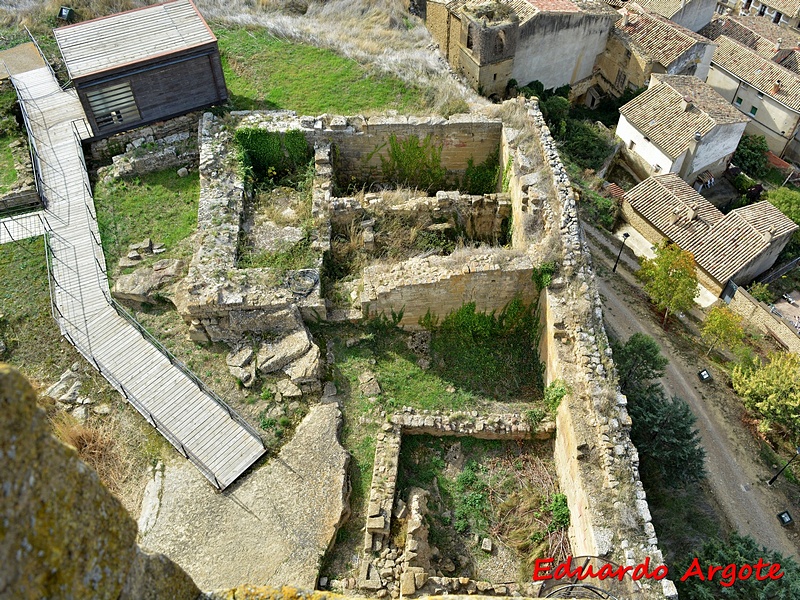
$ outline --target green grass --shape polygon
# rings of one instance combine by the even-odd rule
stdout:
[[[224,73],[230,94],[230,102],[236,110],[290,109],[302,114],[356,114],[371,110],[396,109],[401,112],[412,112],[424,104],[423,93],[394,77],[373,74],[354,61],[343,57],[329,50],[283,41],[261,30],[229,29],[217,24],[213,31],[218,38]]]
[[[119,179],[107,184],[100,181],[95,190],[95,202],[106,261],[110,271],[114,269],[119,258],[126,255],[130,244],[137,243],[148,237],[152,238],[153,243],[163,243],[169,252],[180,241],[192,234],[196,230],[199,195],[199,177],[196,171],[183,178],[178,177],[173,169],[128,179]]]
[[[12,152],[8,144],[16,138],[9,136],[4,136],[0,138],[0,195],[6,193],[17,180],[17,173],[14,167],[14,160]]]

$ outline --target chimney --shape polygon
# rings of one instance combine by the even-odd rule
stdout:
[[[688,95],[683,97],[682,106],[682,107],[683,112],[688,112],[691,108],[693,103],[693,99],[689,96]]]
[[[687,218],[690,222],[695,219],[696,213],[696,204],[693,203],[688,206],[687,213]]]
[[[622,27],[626,27],[629,23],[629,14],[627,10],[623,8],[622,11],[622,24],[621,22]]]
[[[775,95],[776,94],[780,91],[781,87],[781,80],[776,80],[771,90],[771,94]]]
[[[669,220],[669,224],[672,225],[676,224],[679,218],[677,209],[675,209],[670,216]]]
[[[782,38],[777,38],[775,46],[774,51],[777,52],[781,50],[782,42]]]

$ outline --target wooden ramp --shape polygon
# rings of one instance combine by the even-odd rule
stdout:
[[[63,334],[136,409],[219,489],[227,487],[266,451],[257,432],[251,427],[166,350],[111,298],[94,206],[80,142],[91,135],[85,123],[83,110],[74,91],[62,91],[49,68],[44,67],[12,75],[33,144],[37,180],[47,208],[43,214],[0,223],[0,241],[13,238],[12,228],[23,237],[46,233],[54,315]]]

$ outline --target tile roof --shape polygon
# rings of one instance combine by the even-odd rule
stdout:
[[[725,35],[752,49],[762,57],[780,62],[779,58],[791,52],[791,49],[800,45],[800,36],[788,29],[774,24],[762,17],[743,16],[737,17],[729,15],[725,16],[715,15],[711,22],[698,32],[711,40],[717,40],[721,35]],[[776,51],[776,45],[779,38],[781,42],[781,46],[784,50]]]
[[[772,8],[776,9],[780,12],[790,17],[795,17],[800,16],[800,0],[762,0],[762,3]]]
[[[520,25],[524,24],[538,14],[543,12],[554,13],[569,13],[582,12],[594,14],[604,14],[613,15],[615,11],[603,0],[500,0],[506,5],[513,9],[519,18]],[[444,0],[444,4],[450,12],[457,13],[468,4],[475,4],[477,0]]]
[[[629,39],[633,45],[645,55],[660,63],[663,67],[668,67],[677,59],[697,44],[710,44],[708,39],[681,26],[660,15],[647,12],[635,3],[629,2],[625,9],[628,13],[628,24],[623,26],[623,18],[616,22],[615,31],[620,35]]]
[[[174,0],[169,2],[140,8],[55,29],[54,34],[71,78],[75,79],[168,54],[215,42],[215,37],[191,0]]]
[[[638,0],[639,5],[649,12],[653,12],[668,18],[672,18],[676,14],[683,8],[690,5],[693,0],[686,0],[684,4],[681,0]]]
[[[630,123],[668,156],[673,159],[678,158],[689,146],[697,132],[704,136],[718,124],[748,122],[749,118],[732,106],[710,86],[693,76],[663,75],[654,75],[655,80],[647,90],[623,106],[619,110]],[[685,108],[685,98],[692,99],[691,105]]]
[[[723,34],[716,40],[718,47],[712,60],[712,65],[716,65],[724,69],[763,93],[768,93],[780,102],[796,111],[800,111],[800,76],[788,69],[760,56],[749,48]],[[781,80],[781,88],[776,95],[771,93],[774,83]]]
[[[800,75],[800,51],[796,50],[787,51],[784,56],[777,61],[781,66],[799,75]]]
[[[795,231],[799,227],[766,200],[732,211],[728,215],[724,215],[675,174],[665,174],[651,177],[628,191],[624,197],[634,209],[668,239],[694,255],[695,263],[722,285],[767,249],[773,239]]]

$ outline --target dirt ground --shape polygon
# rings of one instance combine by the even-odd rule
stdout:
[[[624,340],[637,331],[657,339],[663,353],[670,361],[662,382],[668,394],[680,396],[687,401],[696,417],[706,455],[707,478],[713,502],[729,526],[741,534],[751,536],[760,544],[789,556],[798,554],[800,540],[796,527],[783,528],[775,516],[786,509],[800,516],[800,506],[789,498],[797,498],[797,491],[785,481],[779,481],[771,488],[766,483],[775,471],[759,457],[759,445],[743,422],[744,410],[740,401],[728,384],[726,376],[683,337],[686,329],[696,334],[700,316],[693,314],[683,320],[683,333],[679,325],[673,323],[671,331],[664,331],[656,321],[644,294],[638,287],[632,274],[639,267],[632,256],[624,254],[616,273],[610,271],[613,259],[609,253],[614,247],[594,229],[594,234],[588,238],[595,263],[597,282],[603,303],[606,325],[610,333]],[[710,383],[700,383],[697,373],[701,368],[708,368],[714,378]]]

